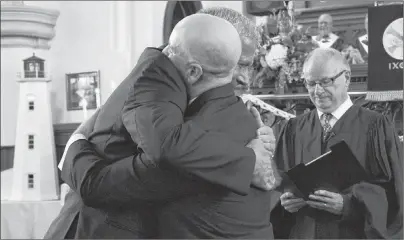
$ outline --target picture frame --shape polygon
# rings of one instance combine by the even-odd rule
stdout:
[[[87,110],[93,109],[97,109],[100,105],[100,70],[96,71],[85,72],[75,73],[70,73],[66,74],[66,102],[68,111],[79,110],[83,110],[83,97],[87,102]]]

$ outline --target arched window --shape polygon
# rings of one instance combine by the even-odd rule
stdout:
[[[163,34],[163,38],[164,44],[168,43],[168,40],[171,33],[175,25],[181,20],[185,17],[193,14],[199,11],[202,7],[202,5],[200,1],[168,1],[167,4],[165,12],[164,21]]]

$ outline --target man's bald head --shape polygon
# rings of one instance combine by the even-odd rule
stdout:
[[[320,16],[318,20],[319,22],[321,21],[325,21],[333,23],[332,22],[332,16],[329,14],[324,14],[320,15]]]
[[[319,35],[321,36],[325,36],[331,33],[333,24],[332,16],[329,14],[323,14],[319,17],[318,21]]]
[[[236,65],[241,54],[241,44],[239,35],[235,28],[228,22],[220,18],[205,14],[194,14],[183,19],[175,26],[169,40],[169,45],[179,50],[192,61],[198,62],[202,67],[204,71],[208,73],[219,74],[229,73]]]
[[[169,40],[169,44],[163,51],[183,74],[188,85],[190,97],[195,97],[207,90],[227,84],[231,82],[234,70],[239,60],[241,53],[241,43],[239,35],[236,29],[226,20],[213,16],[205,14],[193,14],[181,20],[175,27],[172,32]]]
[[[212,7],[208,8],[204,8],[197,13],[203,13],[218,17],[226,20],[232,24],[235,27],[239,34],[242,42],[242,57],[244,61],[249,60],[253,57],[256,50],[258,46],[259,40],[259,33],[257,28],[253,22],[245,16],[239,12],[235,11],[235,10],[224,7]]]

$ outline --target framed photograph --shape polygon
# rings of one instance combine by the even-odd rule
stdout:
[[[72,73],[66,74],[66,90],[67,110],[82,110],[83,106],[87,105],[87,109],[97,109],[100,105],[100,71],[94,71],[92,72]]]

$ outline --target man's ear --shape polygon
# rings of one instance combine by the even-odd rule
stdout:
[[[351,72],[350,71],[346,71],[345,73],[346,83],[345,81],[346,87],[349,87],[351,78]]]
[[[195,63],[191,63],[187,69],[186,71],[186,75],[189,84],[194,85],[201,77],[203,73],[203,69],[202,68],[199,64]]]

